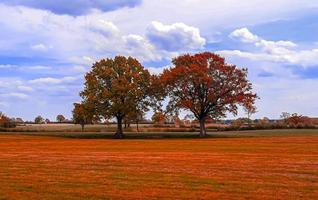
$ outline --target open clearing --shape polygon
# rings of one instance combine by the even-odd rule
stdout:
[[[38,133],[19,134],[0,133],[0,199],[146,199],[292,199],[318,199],[318,131],[310,130],[274,131],[256,131],[236,133],[232,132],[216,134],[210,138],[202,139],[177,138],[171,139],[130,139],[122,140],[98,139],[95,134],[93,139],[88,139],[87,135],[76,137],[60,137],[65,135],[53,134],[49,136],[42,136]]]

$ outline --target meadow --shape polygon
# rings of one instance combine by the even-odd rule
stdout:
[[[210,132],[207,138],[200,139],[196,133],[127,133],[125,140],[111,140],[111,133],[72,133],[54,132],[0,133],[0,199],[150,199],[317,199],[318,195],[318,130],[268,130],[266,131]]]

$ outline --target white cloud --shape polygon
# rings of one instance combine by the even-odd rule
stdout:
[[[260,40],[259,37],[253,34],[246,28],[240,28],[242,29],[238,29],[232,32],[229,36],[232,38],[237,38],[241,40],[242,42],[246,42],[253,43],[258,42]]]
[[[7,69],[17,67],[14,65],[0,65],[0,69]]]
[[[318,49],[312,49],[306,50],[296,49],[297,46],[298,45],[291,41],[274,41],[266,40],[252,33],[246,28],[241,28],[243,29],[238,29],[232,32],[229,36],[234,39],[238,39],[244,43],[251,43],[260,50],[259,51],[247,52],[249,51],[231,50],[226,50],[218,51],[218,53],[227,56],[236,56],[253,60],[262,61],[276,62],[280,62],[285,64],[289,64],[298,65],[305,67],[310,67],[318,64]]]
[[[19,89],[19,90],[28,92],[33,91],[33,88],[28,86],[22,85],[20,85],[16,87]]]
[[[27,66],[23,69],[30,70],[41,70],[39,71],[44,70],[51,70],[52,68],[48,66],[37,65],[35,66]]]
[[[54,47],[50,46],[47,46],[41,43],[40,44],[36,44],[31,46],[31,49],[37,51],[46,51]]]
[[[207,41],[202,37],[198,28],[187,25],[183,23],[175,23],[170,25],[166,25],[162,23],[157,21],[153,21],[147,30],[146,35],[149,40],[155,45],[159,48],[169,51],[189,50],[202,49]]]
[[[84,66],[75,66],[71,68],[72,71],[82,73],[88,72],[88,68],[87,68]]]
[[[13,92],[9,93],[0,95],[4,97],[9,97],[10,98],[11,97],[19,99],[27,99],[28,97],[29,96],[23,93],[16,92]]]
[[[162,54],[157,51],[153,45],[147,40],[141,36],[140,35],[130,34],[128,35],[123,37],[123,39],[127,48],[125,51],[126,51],[124,54],[135,56],[139,59],[144,60],[158,60],[162,58]]]
[[[166,69],[167,69],[171,66],[168,65],[167,66],[159,67],[146,67],[151,74],[157,75],[163,72],[165,68]]]
[[[40,84],[38,85],[47,84],[55,84],[68,83],[73,82],[79,79],[77,78],[79,77],[69,77],[57,78],[48,77],[44,78],[41,78],[30,80],[29,83],[34,84]]]
[[[15,54],[20,55],[22,54],[27,57],[47,57],[53,60],[54,59],[63,63],[68,62],[75,64],[92,64],[92,62],[105,57],[112,57],[119,54],[133,56],[138,58],[142,61],[152,61],[161,59],[166,57],[170,58],[167,52],[156,49],[154,45],[141,34],[126,34],[119,29],[113,22],[108,20],[105,14],[99,13],[95,13],[90,15],[75,17],[63,15],[58,15],[45,11],[22,7],[15,7],[5,6],[0,4],[0,22],[2,26],[3,45],[0,41],[0,54],[11,55]],[[29,41],[33,41],[33,45],[25,46]],[[12,32],[16,35],[11,38]],[[7,21],[6,18],[10,18],[10,22]],[[46,41],[45,44],[41,41]]]

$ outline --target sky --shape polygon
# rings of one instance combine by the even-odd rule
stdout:
[[[137,57],[151,73],[159,73],[165,68],[171,66],[171,59],[181,54],[209,51],[222,55],[228,63],[247,68],[249,72],[248,77],[260,99],[256,103],[258,111],[252,118],[278,118],[282,112],[296,113],[313,117],[318,116],[318,1],[314,0],[251,0],[175,0],[74,0],[66,2],[62,0],[0,0],[0,110],[11,117],[21,117],[26,120],[32,120],[38,115],[54,120],[59,113],[70,119],[74,102],[80,102],[79,92],[83,89],[84,77],[94,62],[104,58],[122,55]],[[242,110],[238,116],[244,116]]]

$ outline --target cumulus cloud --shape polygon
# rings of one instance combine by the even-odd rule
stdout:
[[[17,8],[6,6],[0,4],[0,22],[2,25],[2,38],[7,44],[0,44],[0,54],[15,55],[21,55],[22,51],[24,56],[32,58],[39,57],[47,57],[52,60],[54,59],[60,63],[69,63],[77,65],[90,65],[95,61],[101,58],[114,56],[118,54],[134,56],[142,61],[155,60],[170,56],[166,52],[158,50],[149,40],[142,35],[136,34],[125,34],[112,22],[104,19],[104,16],[100,14],[94,14],[87,16],[74,17],[51,14],[46,11],[37,10],[23,7]],[[32,45],[26,46],[30,41],[35,41]],[[11,32],[15,32],[15,37],[11,37]],[[6,18],[11,18],[9,22]]]
[[[317,61],[318,53],[318,49],[311,49],[307,50],[297,49],[298,45],[291,41],[283,41],[285,40],[278,41],[274,41],[266,40],[252,33],[246,28],[242,28],[234,31],[228,36],[234,39],[237,39],[244,43],[250,43],[257,47],[259,51],[255,51],[249,52],[250,51],[232,50],[224,50],[217,52],[225,56],[236,56],[253,60],[262,61],[276,62],[280,62],[289,65],[299,65],[305,67],[309,67],[313,66],[318,65],[318,59]]]
[[[79,77],[67,77],[57,78],[47,77],[45,78],[41,78],[35,79],[28,81],[32,84],[55,84],[68,83],[73,82],[79,79],[77,78]]]
[[[169,51],[190,50],[198,49],[202,49],[207,41],[200,34],[200,30],[195,27],[189,26],[183,23],[175,23],[170,25],[166,25],[162,23],[157,21],[153,21],[147,30],[146,35],[149,40],[155,45],[159,48]]]
[[[124,42],[126,47],[126,53],[124,54],[131,55],[138,55],[136,56],[138,59],[147,60],[158,60],[162,58],[162,54],[156,50],[155,46],[148,41],[148,40],[143,37],[139,35],[131,34],[128,35],[123,37]]]
[[[1,96],[7,98],[12,98],[23,99],[27,99],[28,97],[28,95],[23,93],[13,92],[9,93],[8,93],[0,95]]]
[[[242,29],[238,29],[232,32],[229,36],[232,38],[237,38],[241,40],[243,42],[254,43],[259,41],[260,39],[259,37],[253,34],[246,28],[240,28]]]
[[[67,2],[64,0],[40,0],[42,1],[34,0],[3,0],[0,2],[8,5],[21,6],[33,7],[32,8],[48,10],[54,13],[59,14],[66,14],[75,16],[79,15],[83,15],[88,13],[93,10],[109,11],[124,7],[132,7],[137,6],[141,4],[141,0],[84,0],[74,0]]]

